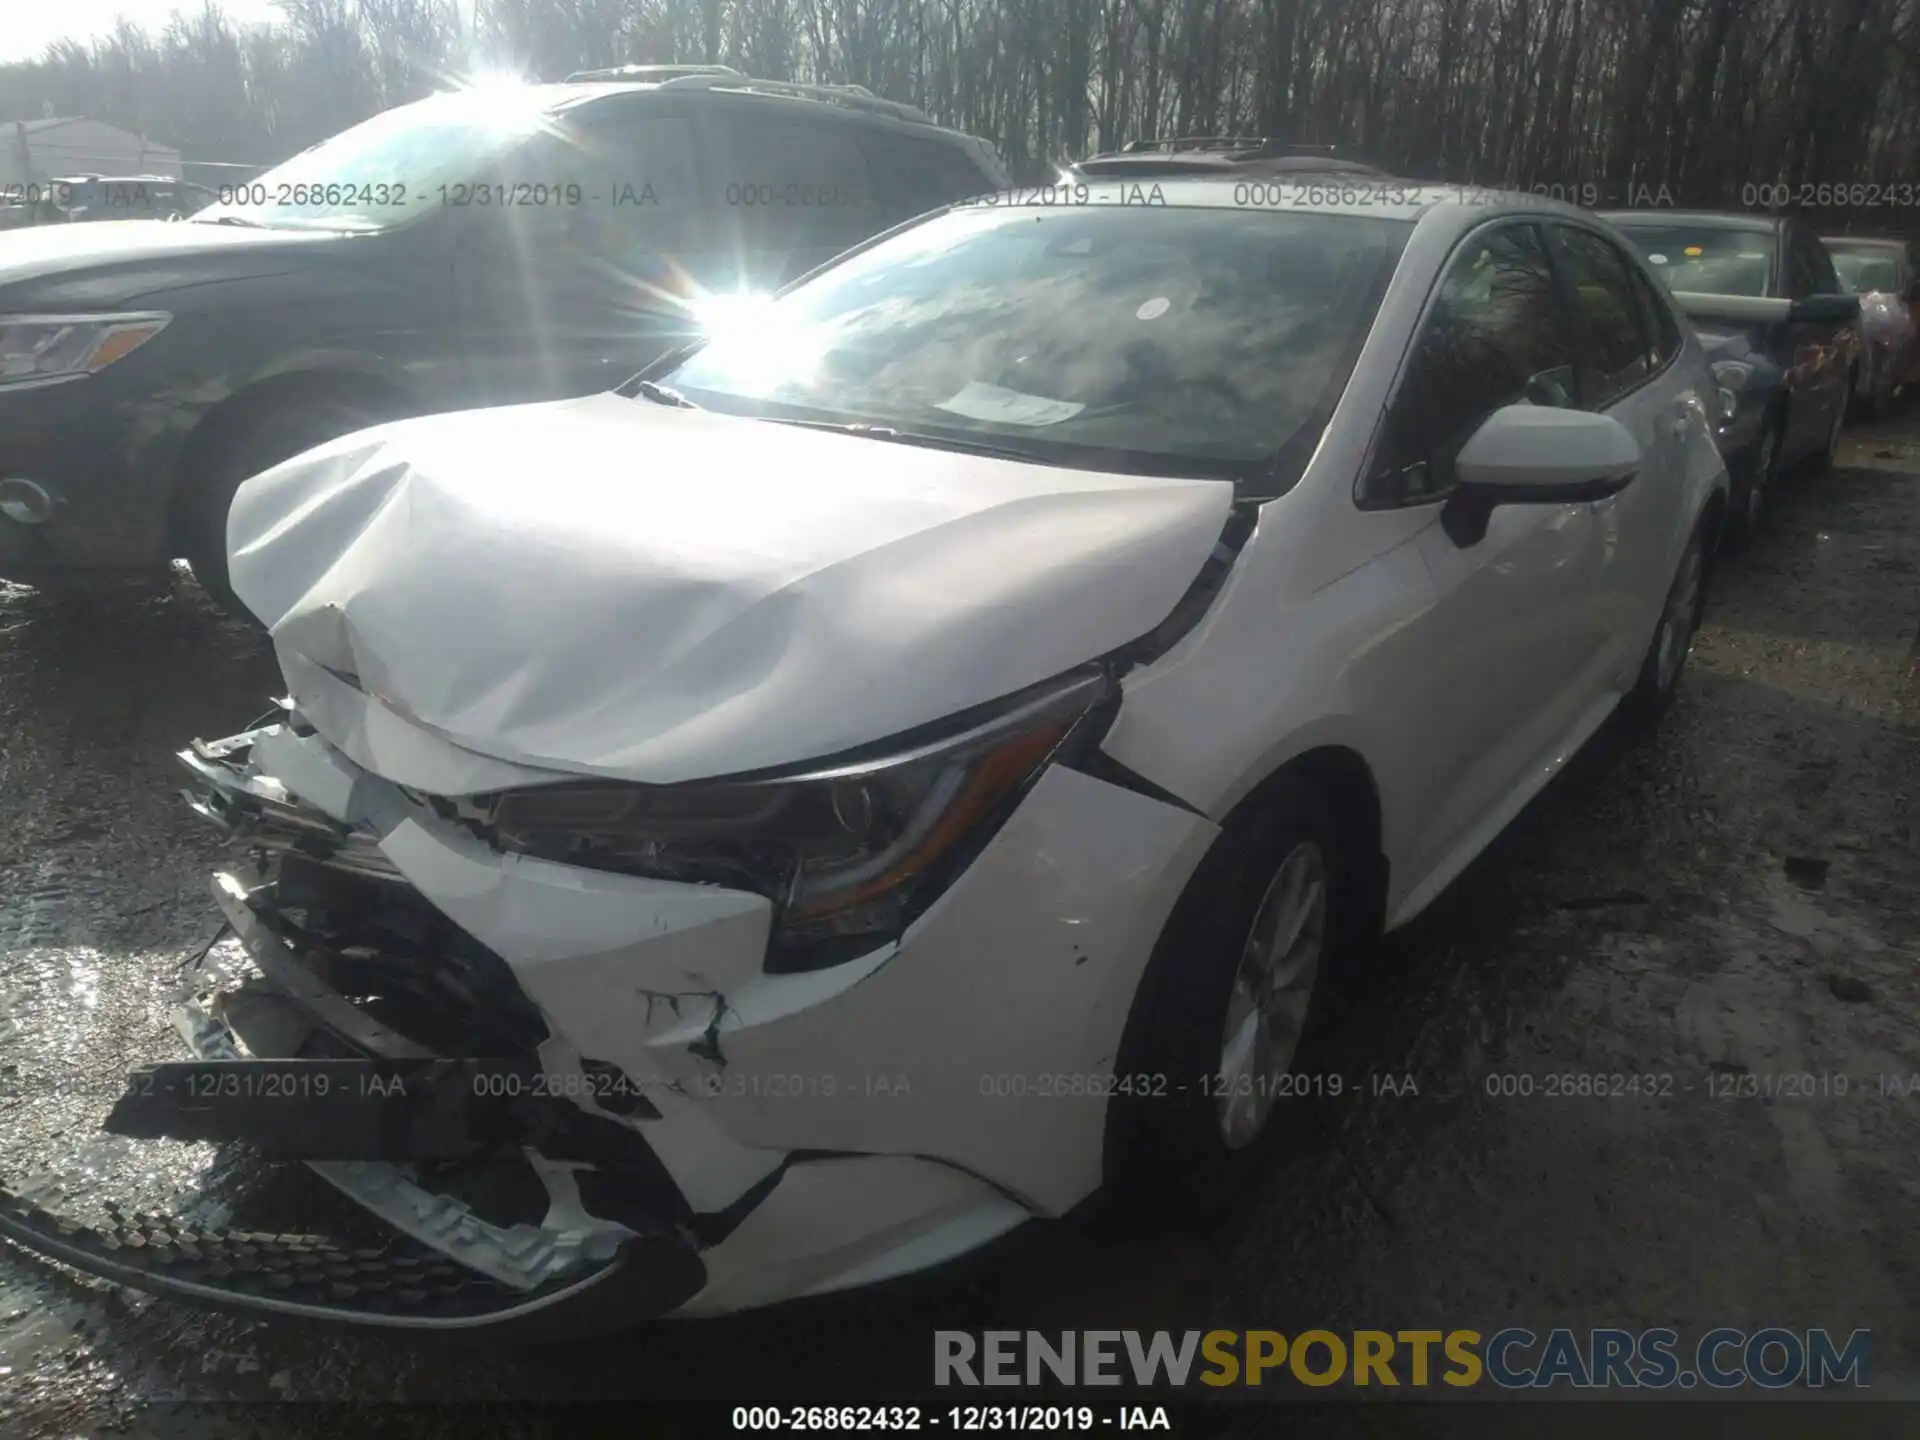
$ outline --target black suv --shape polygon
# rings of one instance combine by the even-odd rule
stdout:
[[[225,516],[243,478],[334,436],[410,414],[583,395],[613,386],[696,334],[703,299],[780,286],[862,241],[929,210],[1008,185],[994,148],[858,88],[757,81],[722,67],[627,67],[572,75],[563,83],[459,90],[385,112],[220,195],[185,221],[49,227],[0,233],[0,577],[57,589],[115,573],[159,572],[182,556],[217,599],[226,594]]]

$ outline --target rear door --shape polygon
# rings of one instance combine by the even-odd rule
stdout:
[[[659,101],[612,100],[571,112],[554,133],[537,136],[470,186],[445,187],[441,218],[456,230],[453,265],[466,373],[476,405],[589,394],[615,386],[695,332],[690,307],[717,258],[707,224],[694,121],[683,111]]]
[[[1449,537],[1439,517],[1454,488],[1453,457],[1490,414],[1508,404],[1578,405],[1577,344],[1538,223],[1502,220],[1475,232],[1454,252],[1410,351],[1360,498],[1365,509],[1432,507],[1433,521],[1415,538],[1438,595],[1407,644],[1409,692],[1424,697],[1420,725],[1426,755],[1411,804],[1420,875],[1442,866],[1568,732],[1594,695],[1602,626],[1598,613],[1598,529],[1586,504],[1503,506],[1492,511],[1484,537],[1464,547]]]
[[[1774,358],[1786,369],[1789,390],[1788,419],[1783,438],[1783,460],[1796,460],[1823,446],[1832,420],[1832,409],[1840,381],[1834,363],[1834,349],[1839,327],[1833,322],[1802,320],[1781,321],[1779,352]],[[1816,238],[1810,242],[1792,222],[1784,223],[1779,236],[1784,294],[1791,301],[1803,300],[1821,291],[1825,278],[1812,249],[1819,246]]]
[[[915,134],[906,127],[871,125],[859,132],[858,141],[874,174],[877,228],[885,229],[937,209],[999,188],[959,145],[928,135]]]
[[[1822,395],[1822,411],[1825,421],[1815,441],[1823,449],[1833,424],[1843,421],[1848,395],[1849,378],[1858,361],[1861,342],[1858,315],[1847,319],[1820,324],[1818,384]],[[1832,263],[1831,255],[1811,228],[1791,221],[1788,227],[1795,245],[1805,251],[1805,263],[1813,277],[1813,294],[1825,296],[1843,296],[1848,293]]]
[[[703,170],[719,238],[719,271],[727,290],[772,290],[883,229],[873,171],[858,139],[862,124],[825,106],[747,96],[713,95],[700,112]]]
[[[1629,683],[1641,659],[1670,581],[1669,547],[1687,492],[1687,470],[1694,428],[1702,423],[1693,387],[1673,371],[1682,348],[1679,332],[1633,258],[1600,232],[1565,222],[1550,226],[1556,260],[1577,325],[1581,407],[1614,418],[1636,438],[1644,458],[1640,473],[1622,492],[1588,504],[1599,536],[1601,616],[1615,684]]]

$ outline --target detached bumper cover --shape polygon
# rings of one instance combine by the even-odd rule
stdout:
[[[693,1252],[662,1241],[633,1240],[587,1274],[530,1290],[515,1290],[421,1245],[402,1241],[376,1248],[347,1248],[316,1235],[212,1230],[163,1216],[112,1216],[105,1224],[87,1224],[59,1214],[0,1187],[0,1235],[42,1255],[103,1279],[217,1308],[285,1317],[412,1329],[537,1328],[565,1317],[570,1329],[586,1306],[635,1320],[669,1311],[701,1288],[705,1274]]]

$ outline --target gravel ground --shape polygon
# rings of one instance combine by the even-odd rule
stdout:
[[[337,1412],[270,1402],[478,1400],[486,1409],[388,1411],[383,1431],[540,1434],[552,1421],[509,1408],[517,1400],[817,1397],[859,1401],[927,1379],[933,1327],[1350,1328],[1653,1325],[1873,1329],[1878,1385],[1920,1374],[1920,1079],[1920,946],[1920,418],[1910,413],[1850,431],[1840,471],[1791,486],[1758,546],[1725,562],[1677,709],[1651,739],[1605,733],[1467,876],[1332,1004],[1301,1065],[1343,1081],[1344,1094],[1289,1110],[1287,1143],[1229,1220],[1205,1234],[1148,1235],[1099,1213],[1031,1227],[953,1270],[864,1294],[529,1353],[280,1329],[115,1291],[0,1246],[0,1434],[337,1433]],[[170,754],[190,737],[228,734],[265,709],[278,678],[263,648],[180,582],[170,596],[106,599],[78,613],[0,584],[0,1174],[58,1180],[80,1208],[104,1198],[184,1204],[267,1228],[329,1222],[336,1202],[314,1178],[185,1145],[128,1147],[95,1134],[127,1065],[180,1053],[164,1023],[170,975],[214,933],[204,876],[222,851],[175,797]],[[1671,1075],[1665,1095],[1549,1097],[1551,1076]]]

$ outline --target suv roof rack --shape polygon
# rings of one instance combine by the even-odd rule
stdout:
[[[1341,158],[1335,145],[1297,144],[1261,136],[1187,136],[1135,141],[1123,146],[1119,154],[1210,152],[1231,154],[1239,158],[1286,158],[1303,157]]]
[[[826,85],[752,78],[736,75],[695,74],[673,77],[661,82],[661,88],[720,89],[736,92],[822,101],[925,125],[936,124],[929,115],[917,107],[882,99],[862,85]]]
[[[723,65],[629,64],[615,67],[577,71],[566,76],[564,83],[607,81],[659,82],[691,75],[719,75],[746,79],[743,73]]]
[[[883,99],[864,86],[815,84],[754,78],[725,65],[627,65],[618,67],[574,72],[566,77],[566,82],[621,81],[656,84],[659,88],[710,89],[821,101],[920,124],[936,125],[931,116],[917,107]]]

